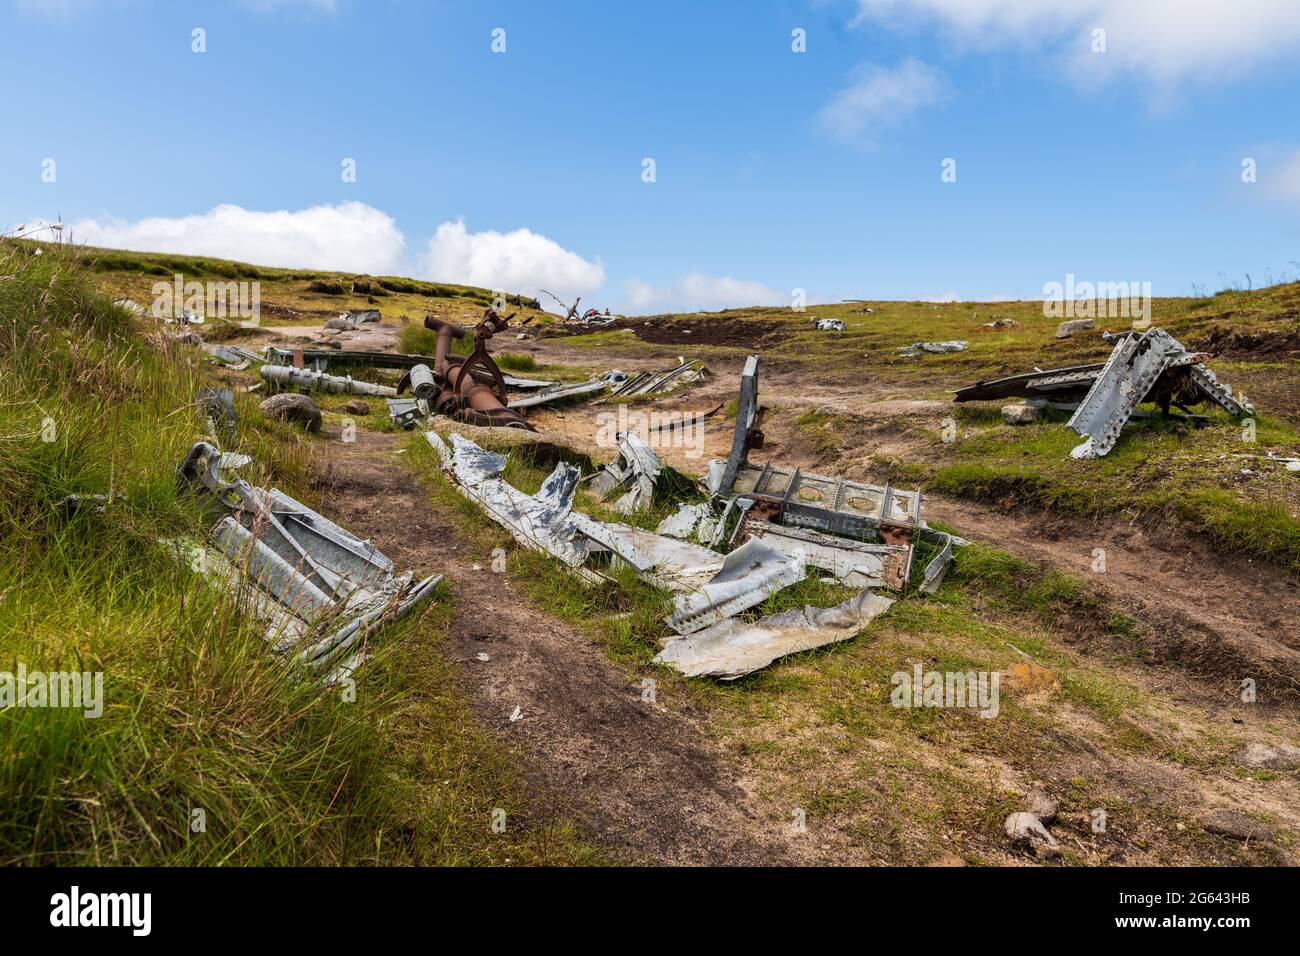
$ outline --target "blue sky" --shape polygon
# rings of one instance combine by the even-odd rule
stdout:
[[[768,2],[419,2],[395,0],[0,0],[0,53],[11,67],[2,109],[0,229],[61,216],[81,241],[135,248],[198,252],[273,264],[401,273],[527,291],[545,287],[596,306],[639,311],[787,303],[797,287],[813,302],[850,298],[1038,297],[1052,280],[1150,281],[1157,296],[1300,273],[1300,8],[1291,0],[1057,0],[772,0]],[[942,162],[956,160],[956,182],[942,182]],[[806,52],[794,52],[792,30],[805,30]],[[343,182],[343,162],[355,159],[356,182]],[[505,52],[492,51],[494,29],[504,29]],[[207,52],[194,53],[194,29],[202,28]],[[1254,160],[1255,182],[1242,182],[1244,160]],[[654,182],[643,181],[644,159],[654,159]]]

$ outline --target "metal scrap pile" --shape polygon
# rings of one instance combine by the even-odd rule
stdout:
[[[1114,447],[1123,427],[1131,418],[1144,416],[1137,406],[1145,402],[1156,404],[1168,416],[1171,405],[1187,412],[1192,404],[1212,403],[1238,419],[1255,413],[1253,405],[1243,396],[1237,396],[1203,364],[1208,354],[1191,352],[1163,329],[1153,328],[1143,332],[1126,332],[1107,338],[1116,342],[1109,359],[1102,363],[1033,372],[970,386],[956,391],[955,400],[960,402],[1020,396],[1054,408],[1074,411],[1067,425],[1086,440],[1071,451],[1073,458],[1103,457]]]
[[[265,637],[275,653],[292,657],[295,664],[327,686],[347,678],[367,657],[367,638],[379,628],[407,614],[437,586],[441,575],[414,582],[412,572],[398,573],[391,561],[377,549],[277,489],[261,489],[224,473],[248,458],[225,455],[206,441],[193,445],[177,473],[182,486],[204,493],[215,520],[197,565],[221,588],[236,591],[248,610],[266,625]]]
[[[558,464],[536,495],[527,495],[504,480],[505,458],[452,433],[449,444],[433,431],[426,434],[451,482],[524,546],[551,554],[589,582],[611,581],[614,562],[631,567],[639,577],[673,593],[664,621],[672,632],[656,660],[687,674],[734,680],[784,655],[850,638],[895,600],[872,592],[876,586],[903,591],[910,581],[915,541],[927,540],[938,550],[923,575],[919,590],[928,594],[938,587],[959,539],[928,528],[922,519],[920,494],[748,463],[748,451],[762,446],[761,409],[757,403],[758,358],[751,355],[744,369],[733,448],[728,459],[711,463],[707,484],[710,500],[688,504],[660,525],[659,534],[617,522],[600,522],[571,508],[581,470],[565,461]],[[662,469],[658,458],[640,438],[619,435],[620,457],[593,480],[593,488],[606,498],[626,488],[615,507],[626,514],[645,506]],[[825,569],[838,582],[861,589],[857,595],[834,607],[793,609],[748,623],[735,617],[783,589],[804,580],[809,568]]]

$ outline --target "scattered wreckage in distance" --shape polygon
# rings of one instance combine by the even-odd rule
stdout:
[[[1049,407],[1074,412],[1067,425],[1086,440],[1071,451],[1072,458],[1083,459],[1105,456],[1115,445],[1124,425],[1132,418],[1145,416],[1138,406],[1145,402],[1157,404],[1162,415],[1170,416],[1171,405],[1187,413],[1187,420],[1198,425],[1209,420],[1191,413],[1189,405],[1215,404],[1237,419],[1255,414],[1254,406],[1243,396],[1236,396],[1204,363],[1209,354],[1188,351],[1177,339],[1159,328],[1103,336],[1115,343],[1107,362],[1031,372],[961,388],[953,395],[956,402],[1022,397]]]
[[[922,518],[920,493],[750,463],[749,452],[762,447],[762,409],[758,404],[758,356],[749,356],[742,375],[736,427],[730,457],[709,464],[705,501],[686,502],[654,532],[617,522],[601,522],[573,509],[573,498],[582,476],[576,465],[560,461],[535,495],[527,495],[503,479],[506,459],[453,432],[447,441],[433,431],[425,432],[449,481],[525,547],[549,553],[589,583],[613,582],[613,563],[627,565],[641,578],[673,595],[664,622],[671,632],[655,660],[687,674],[736,679],[787,654],[850,638],[894,602],[873,592],[878,587],[904,592],[911,583],[915,541],[925,541],[937,551],[919,580],[918,592],[928,595],[938,587],[961,539],[928,527]],[[627,514],[645,508],[665,467],[641,437],[619,433],[619,457],[592,479],[592,491],[608,499],[622,492],[613,508]],[[746,624],[735,617],[806,577],[810,567],[826,570],[837,583],[860,589],[856,596],[833,608],[798,608]]]

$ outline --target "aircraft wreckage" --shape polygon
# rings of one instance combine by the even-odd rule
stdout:
[[[561,461],[532,496],[503,479],[506,459],[453,432],[446,441],[434,431],[425,432],[449,481],[525,547],[548,553],[590,583],[611,582],[615,563],[627,564],[641,578],[672,593],[664,621],[672,632],[655,660],[688,675],[736,679],[788,654],[850,638],[896,600],[873,592],[874,587],[904,592],[911,582],[915,542],[926,541],[936,553],[920,577],[918,592],[931,593],[938,587],[961,539],[928,527],[922,518],[920,493],[749,462],[750,451],[761,449],[763,408],[758,404],[758,356],[749,356],[742,375],[736,428],[729,458],[711,463],[705,485],[707,500],[686,503],[653,532],[618,522],[597,521],[571,507],[582,474],[576,465]],[[629,514],[648,505],[664,467],[645,440],[620,432],[618,459],[593,477],[592,490],[608,499],[623,491],[614,507]],[[825,570],[836,582],[861,589],[857,595],[834,607],[793,609],[749,622],[736,617],[779,591],[805,579],[810,568]]]
[[[1025,397],[1050,407],[1074,411],[1067,425],[1086,440],[1071,451],[1072,458],[1093,458],[1106,455],[1114,446],[1129,419],[1142,416],[1138,406],[1145,402],[1158,404],[1162,414],[1169,415],[1171,405],[1189,413],[1191,422],[1205,422],[1202,416],[1190,415],[1189,406],[1207,403],[1217,405],[1236,419],[1255,414],[1255,408],[1245,396],[1235,396],[1231,388],[1220,382],[1204,363],[1209,354],[1189,351],[1171,335],[1158,327],[1143,331],[1128,331],[1105,338],[1115,343],[1107,362],[1031,372],[958,389],[953,400],[960,402]]]
[[[178,469],[180,489],[198,492],[214,521],[204,543],[168,542],[187,560],[196,553],[202,557],[190,563],[220,589],[231,591],[265,627],[265,637],[273,652],[292,661],[298,670],[327,686],[347,679],[366,658],[368,641],[373,632],[410,612],[439,585],[441,574],[414,582],[412,572],[398,573],[392,561],[376,548],[281,491],[256,487],[230,473],[234,467],[249,463],[248,457],[225,454],[206,441],[195,443]]]

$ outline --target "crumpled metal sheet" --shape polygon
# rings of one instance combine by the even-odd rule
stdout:
[[[206,540],[212,546],[211,569],[220,585],[237,591],[257,617],[267,624],[266,637],[277,653],[293,652],[300,666],[327,673],[326,684],[350,673],[361,660],[340,671],[339,662],[357,656],[357,646],[379,625],[401,617],[432,592],[442,576],[431,576],[415,584],[411,572],[398,573],[392,561],[376,548],[278,489],[264,490],[238,478],[227,479],[226,470],[237,463],[247,463],[247,456],[223,455],[210,443],[196,442],[178,470],[182,483],[205,489],[212,497],[213,507],[222,512]]]
[[[788,553],[802,552],[807,565],[827,571],[844,585],[855,587],[883,586],[901,590],[906,584],[912,551],[910,545],[863,542],[802,528],[777,525],[759,520],[745,521],[744,530],[752,538],[762,540]]]
[[[610,552],[634,569],[639,576],[653,584],[677,592],[696,591],[710,581],[724,567],[724,555],[706,548],[619,523],[596,521],[578,511],[571,516],[576,528],[599,548]]]
[[[815,319],[815,328],[819,331],[844,331],[846,328],[845,321],[837,319]]]
[[[942,354],[959,352],[967,349],[969,343],[964,340],[948,340],[950,341],[927,342],[917,342],[907,346],[899,347],[898,350],[903,357],[914,357],[923,354]]]
[[[545,404],[560,400],[571,399],[593,394],[605,390],[608,386],[603,379],[594,379],[584,382],[542,388],[524,397],[511,399],[508,408],[516,409]]]
[[[619,455],[591,480],[591,491],[604,501],[620,488],[628,489],[612,506],[619,514],[633,514],[649,507],[653,500],[656,482],[663,468],[662,462],[646,442],[633,433],[618,432],[616,436],[619,451]]]
[[[611,397],[628,397],[667,392],[680,385],[708,378],[708,370],[700,360],[689,360],[679,359],[679,365],[667,370],[658,372],[643,371],[631,376],[623,375],[623,380],[611,387]]]
[[[756,605],[778,591],[802,580],[806,574],[806,565],[802,554],[789,554],[755,538],[726,555],[721,568],[712,578],[694,590],[680,594],[674,599],[674,611],[665,619],[669,626],[680,634],[693,633]]]
[[[707,676],[727,680],[734,680],[768,665],[780,657],[852,638],[872,620],[882,614],[895,602],[891,599],[865,589],[848,600],[830,608],[805,607],[767,616],[751,624],[732,619],[724,620],[690,636],[669,641],[654,660],[689,676]]]
[[[501,476],[507,459],[503,456],[486,450],[457,434],[451,434],[451,447],[434,431],[425,432],[427,439],[441,457],[444,468],[462,493],[480,505],[490,518],[507,529],[518,543],[526,547],[547,552],[575,569],[581,569],[590,552],[588,543],[578,530],[571,511],[573,494],[580,476],[580,469],[567,463],[560,463],[546,480],[536,496],[530,496],[509,484]]]
[[[1201,365],[1202,354],[1189,352],[1175,339],[1162,329],[1153,328],[1146,331],[1118,337],[1111,354],[1078,408],[1067,424],[1086,440],[1071,451],[1071,458],[1082,459],[1104,456],[1114,447],[1126,422],[1133,416],[1139,403],[1146,399],[1159,379],[1171,368],[1181,368],[1202,398],[1216,403],[1232,414],[1242,415],[1254,410],[1248,401],[1237,402],[1229,390],[1219,384],[1212,372]]]
[[[657,534],[683,540],[696,539],[702,541],[711,540],[715,529],[715,520],[713,512],[708,503],[683,503],[677,512],[661,521],[656,530]]]

